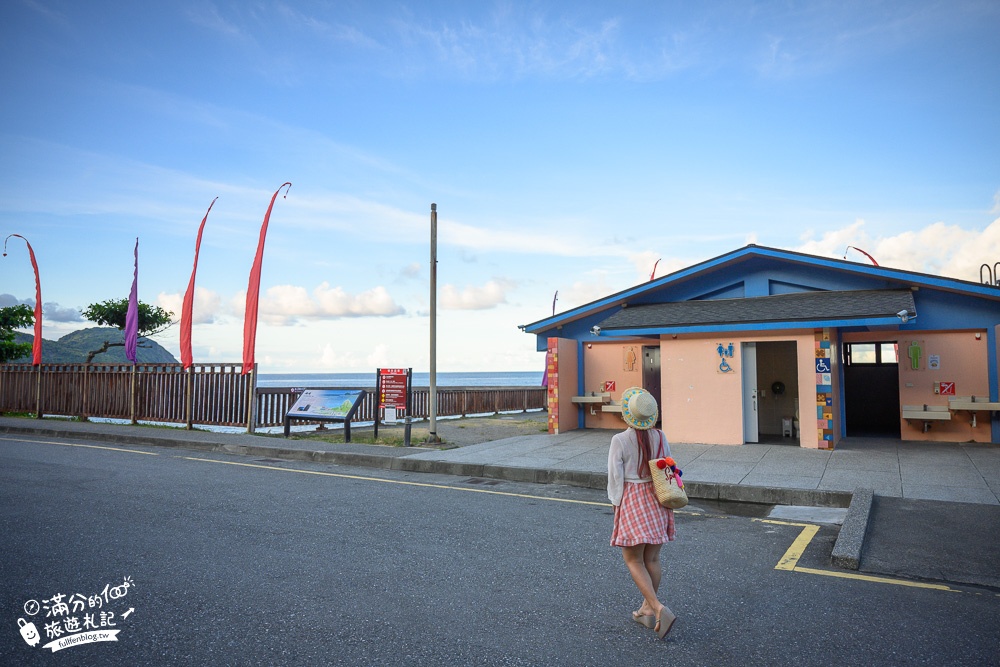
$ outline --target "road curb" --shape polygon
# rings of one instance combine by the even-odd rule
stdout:
[[[866,488],[859,488],[854,491],[843,525],[840,530],[831,555],[831,562],[833,566],[854,570],[859,570],[863,547],[873,503],[874,490]]]
[[[162,447],[295,461],[304,461],[410,472],[419,472],[468,477],[480,477],[515,482],[564,485],[593,489],[604,489],[607,485],[607,474],[587,471],[532,468],[489,464],[439,461],[403,456],[391,456],[354,452],[329,452],[203,440],[181,440],[151,435],[118,434],[81,430],[2,426],[0,433],[30,435],[57,438],[97,440],[114,444]],[[695,499],[778,505],[799,505],[823,507],[847,507],[852,504],[852,494],[848,492],[811,489],[795,489],[690,481],[684,484],[689,497]]]

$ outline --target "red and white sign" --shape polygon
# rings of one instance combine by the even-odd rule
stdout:
[[[616,381],[611,380],[609,381],[605,381],[604,386],[604,392],[616,392]]]
[[[939,382],[940,390],[940,395],[955,395],[956,392],[955,387],[955,382]]]
[[[406,408],[407,369],[380,369],[380,384],[379,409],[396,408],[399,413],[405,414]]]

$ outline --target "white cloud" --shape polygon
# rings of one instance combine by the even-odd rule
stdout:
[[[216,322],[218,317],[225,314],[221,312],[222,299],[219,294],[211,290],[196,286],[192,308],[192,324],[210,324]],[[161,293],[157,295],[156,305],[173,313],[174,320],[179,321],[182,313],[183,305],[183,295],[178,293]]]
[[[379,286],[355,295],[349,294],[340,286],[332,287],[325,280],[310,293],[304,287],[292,285],[279,285],[268,288],[260,298],[258,315],[269,324],[282,326],[298,323],[301,319],[316,320],[363,317],[387,317],[405,314],[405,309],[396,303],[384,287]],[[232,299],[232,307],[242,314],[245,310],[245,291]]]
[[[655,267],[656,275],[660,276],[664,275],[661,258],[659,254],[653,251],[643,251],[629,256],[629,260],[634,264],[639,281],[644,281],[648,280]]]
[[[447,284],[442,287],[440,301],[442,309],[455,310],[482,310],[489,309],[506,302],[506,293],[516,285],[511,281],[500,279],[493,279],[479,287],[470,285],[461,290],[452,285]]]
[[[943,276],[976,282],[980,281],[980,266],[1000,260],[1000,217],[982,230],[971,230],[938,221],[921,229],[884,237],[871,236],[864,228],[866,223],[860,219],[845,228],[824,233],[819,239],[807,241],[794,250],[816,255],[841,258],[847,255],[847,259],[865,263],[870,260],[852,250],[848,251],[848,246],[855,246],[870,254],[881,266]]]
[[[58,322],[81,322],[85,321],[79,309],[71,307],[61,307],[57,302],[43,302],[43,319]]]
[[[410,279],[418,278],[422,266],[418,263],[414,262],[402,268],[399,275],[403,278]]]

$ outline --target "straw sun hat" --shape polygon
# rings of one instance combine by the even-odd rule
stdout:
[[[638,387],[633,387],[623,391],[621,402],[623,420],[630,426],[637,430],[647,430],[654,427],[657,420],[658,410],[655,398],[647,391]]]

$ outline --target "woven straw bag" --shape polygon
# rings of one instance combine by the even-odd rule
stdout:
[[[663,452],[662,439],[662,433],[659,433],[661,439],[659,445],[660,459],[651,459],[648,463],[651,473],[651,477],[657,499],[661,506],[670,509],[679,509],[685,507],[688,503],[688,498],[686,492],[679,484],[674,472],[668,467],[661,468],[657,465],[657,461],[662,459]]]
[[[660,505],[669,509],[679,509],[685,507],[688,503],[688,498],[684,489],[679,486],[673,471],[668,468],[660,469],[654,459],[649,462],[655,494]]]

